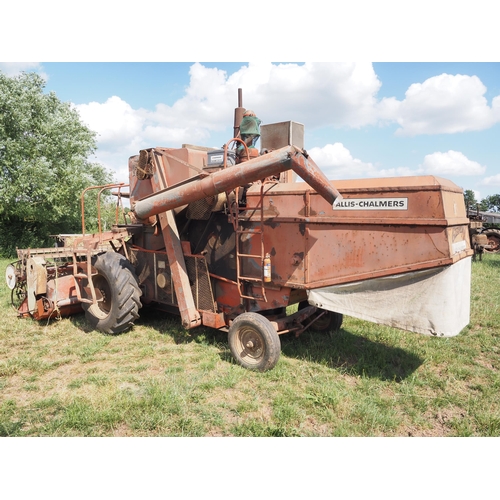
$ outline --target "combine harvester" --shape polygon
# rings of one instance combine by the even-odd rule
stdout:
[[[259,126],[259,119],[242,108],[240,90],[233,137],[221,150],[186,145],[178,149],[158,147],[144,150],[129,159],[130,184],[99,186],[100,193],[117,187],[116,196],[129,196],[131,208],[123,224],[116,224],[111,231],[87,235],[82,215],[82,235],[60,248],[18,250],[18,261],[7,268],[6,277],[18,315],[39,320],[69,315],[83,310],[94,328],[112,335],[129,330],[146,304],[179,315],[186,330],[202,325],[228,332],[229,345],[236,362],[247,368],[263,371],[273,368],[280,357],[280,334],[292,332],[297,336],[309,327],[326,331],[340,328],[344,314],[424,334],[439,336],[455,336],[469,323],[471,258],[466,211],[462,189],[445,179],[429,176],[335,181],[335,188],[304,150],[304,126],[292,121]],[[287,315],[292,304],[298,304],[298,311]],[[254,148],[260,134],[261,150]],[[294,182],[295,174],[305,182]]]

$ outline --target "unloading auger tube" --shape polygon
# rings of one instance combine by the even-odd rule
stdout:
[[[205,176],[194,177],[188,181],[172,186],[137,201],[132,208],[138,219],[146,219],[151,216],[221,193],[230,191],[236,188],[280,173],[291,169],[306,182],[328,202],[334,206],[342,197],[311,158],[302,150],[293,146],[287,146],[282,148],[235,166],[230,167]]]

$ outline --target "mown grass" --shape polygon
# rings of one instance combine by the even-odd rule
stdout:
[[[447,339],[426,337],[346,317],[342,329],[332,337],[308,331],[298,338],[282,336],[282,355],[275,369],[264,374],[247,371],[234,363],[228,349],[225,333],[203,328],[185,332],[177,319],[152,310],[141,310],[142,316],[132,331],[118,336],[107,336],[92,330],[83,315],[44,323],[18,319],[10,304],[10,293],[3,280],[0,284],[0,309],[3,319],[0,329],[0,436],[500,436],[500,405],[498,398],[500,383],[499,341],[500,331],[500,255],[486,255],[482,262],[473,263],[471,323],[459,336]],[[0,260],[0,271],[3,278],[8,261]]]

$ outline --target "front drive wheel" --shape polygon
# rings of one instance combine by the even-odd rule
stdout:
[[[267,318],[259,314],[251,312],[247,312],[238,316],[233,322],[229,329],[228,336],[229,347],[233,356],[238,363],[245,368],[263,372],[272,369],[278,361],[281,350],[281,343],[278,335],[275,329]]]
[[[133,267],[127,259],[120,254],[110,251],[93,257],[93,266],[98,273],[92,277],[94,286],[98,295],[98,304],[81,303],[87,319],[94,328],[109,334],[117,334],[128,330],[139,316],[138,311],[141,306],[140,297],[142,293],[138,285]]]

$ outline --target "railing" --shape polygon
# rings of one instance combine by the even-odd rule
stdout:
[[[84,199],[87,192],[91,190],[100,189],[97,199],[98,219],[98,232],[100,235],[102,231],[101,224],[101,195],[104,191],[109,190],[113,188],[118,188],[117,196],[118,196],[116,208],[115,219],[115,223],[119,222],[118,221],[118,208],[120,204],[123,213],[123,208],[121,200],[121,188],[125,187],[129,187],[129,184],[121,183],[114,183],[116,184],[111,184],[99,186],[92,186],[87,188],[82,192],[81,199],[81,209],[82,231],[82,236],[85,236],[86,232],[85,225],[85,214]]]

